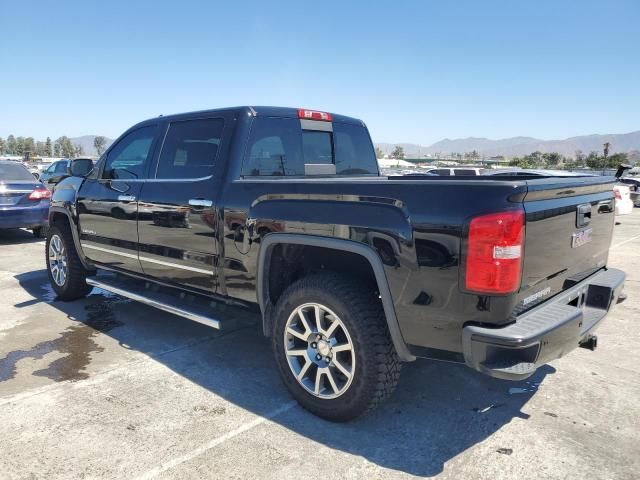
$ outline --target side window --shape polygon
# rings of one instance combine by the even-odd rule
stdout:
[[[117,143],[109,152],[106,158],[102,178],[113,179],[138,179],[144,177],[146,167],[150,158],[151,152],[151,147],[157,127],[154,125],[137,129],[131,132]]]
[[[436,173],[437,175],[446,176],[450,176],[450,169],[446,168],[444,169],[437,169],[432,172]]]
[[[202,119],[174,122],[170,124],[165,138],[160,156],[155,178],[164,179],[202,178],[212,174],[222,137],[224,122],[221,118]]]
[[[455,169],[453,173],[457,176],[476,176],[476,171],[471,169]]]

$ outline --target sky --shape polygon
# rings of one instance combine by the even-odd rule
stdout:
[[[95,134],[114,138],[134,123],[157,115],[237,105],[273,105],[311,108],[358,117],[366,122],[375,141],[429,144],[444,138],[529,136],[552,139],[596,133],[624,133],[640,129],[640,2],[636,0],[436,1],[204,1],[28,1],[4,0],[0,9],[0,136],[20,135],[38,138]]]

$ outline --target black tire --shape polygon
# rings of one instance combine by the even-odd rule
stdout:
[[[45,255],[48,275],[52,288],[56,292],[58,299],[65,301],[71,301],[86,296],[93,288],[86,283],[86,278],[94,272],[85,269],[81,262],[77,253],[71,232],[67,226],[52,225],[48,228]],[[60,286],[56,281],[52,273],[52,262],[49,255],[51,241],[56,237],[60,239],[66,253],[66,277]]]
[[[42,226],[40,227],[36,227],[32,229],[33,234],[36,238],[40,238],[43,239],[47,237],[47,233],[48,227]]]
[[[276,305],[271,340],[275,358],[281,378],[292,396],[308,411],[327,420],[339,422],[349,421],[375,408],[392,394],[399,380],[401,364],[391,340],[381,304],[376,294],[360,282],[340,274],[322,273],[305,277],[290,285],[282,295]],[[328,308],[338,316],[348,331],[355,355],[355,366],[352,372],[352,379],[345,391],[335,398],[320,398],[303,387],[296,378],[290,367],[285,350],[285,329],[289,319],[298,307],[310,303],[316,303]]]

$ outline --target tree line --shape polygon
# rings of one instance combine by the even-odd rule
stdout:
[[[596,151],[593,151],[586,155],[580,150],[576,150],[574,158],[564,156],[556,152],[544,153],[537,151],[521,157],[515,157],[510,160],[509,165],[521,168],[558,168],[568,170],[580,168],[589,168],[597,170],[606,168],[609,169],[617,168],[620,164],[628,163],[628,154],[623,152],[606,156]]]
[[[522,168],[557,169],[562,169],[569,170],[583,168],[589,168],[597,170],[602,169],[611,169],[616,168],[621,164],[628,163],[629,159],[627,153],[618,153],[606,156],[594,150],[588,154],[584,154],[581,150],[577,150],[574,157],[566,157],[556,152],[543,153],[538,150],[522,157],[514,157],[509,160],[509,166]],[[465,161],[473,163],[481,161],[481,156],[475,149],[471,152],[459,153],[453,153],[447,156],[460,161]],[[395,159],[404,159],[405,155],[402,146],[396,146],[389,157]],[[378,159],[382,158],[386,155],[379,147],[375,147],[375,152]]]
[[[404,159],[405,156],[403,147],[399,146],[396,146],[393,151],[390,155],[389,157],[395,159]],[[380,159],[384,158],[385,154],[379,147],[375,147],[375,150],[376,158]]]
[[[69,137],[65,136],[60,137],[53,142],[49,136],[45,141],[37,141],[32,137],[26,137],[10,135],[5,139],[0,136],[0,155],[15,155],[23,157],[26,160],[37,157],[52,157],[75,158],[84,156],[85,152],[81,145],[74,144]],[[94,139],[94,145],[99,156],[103,153],[106,147],[106,138],[102,136],[96,136]]]

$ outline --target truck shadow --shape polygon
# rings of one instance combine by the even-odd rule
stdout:
[[[5,245],[15,245],[19,244],[41,242],[45,239],[36,238],[31,231],[20,229],[0,229],[0,246]]]
[[[346,424],[335,424],[321,420],[296,406],[273,417],[273,413],[292,400],[281,383],[274,367],[268,339],[263,338],[256,318],[230,311],[220,315],[220,319],[235,318],[228,330],[217,331],[95,289],[88,298],[68,303],[55,300],[47,283],[46,270],[16,275],[22,287],[38,301],[45,302],[64,313],[71,321],[71,325],[48,342],[42,342],[30,349],[11,352],[0,360],[0,381],[12,378],[18,359],[43,355],[47,350],[61,353],[52,365],[31,374],[45,376],[55,381],[80,381],[91,376],[91,359],[101,354],[100,335],[107,335],[117,341],[121,347],[138,351],[150,356],[183,377],[229,402],[260,416],[271,417],[272,422],[327,447],[361,457],[381,467],[420,476],[432,476],[442,472],[445,464],[466,450],[484,441],[513,419],[528,419],[521,410],[547,376],[556,370],[546,365],[526,381],[510,382],[488,378],[460,365],[426,361],[418,361],[404,366],[398,390],[390,400],[371,414]],[[487,455],[510,455],[514,445],[493,445]],[[25,308],[33,304],[26,302],[15,306]]]

